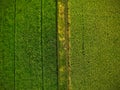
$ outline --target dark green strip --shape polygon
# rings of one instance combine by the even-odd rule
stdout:
[[[14,90],[14,0],[0,0],[0,90]]]
[[[42,42],[43,52],[43,70],[44,90],[57,90],[57,69],[56,58],[57,60],[56,51],[56,41],[57,43],[56,38],[57,38],[56,35],[56,2],[55,0],[51,0],[47,1],[43,0],[42,7],[43,14],[42,15],[42,38],[43,44]]]

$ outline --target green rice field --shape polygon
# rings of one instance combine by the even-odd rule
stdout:
[[[0,90],[120,90],[120,0],[0,0]]]
[[[57,31],[56,28],[56,3],[54,0],[50,0],[46,2],[43,0],[6,0],[2,0],[3,5],[1,8],[1,22],[0,20],[1,27],[0,32],[1,30],[0,39],[1,43],[0,44],[0,57],[1,55],[0,64],[0,90],[57,90],[58,81],[57,80],[57,57],[56,36]]]
[[[70,7],[71,25],[70,29],[71,31],[70,43],[71,47],[70,51],[71,71],[71,82],[72,90],[120,90],[120,1],[118,0],[70,0]]]

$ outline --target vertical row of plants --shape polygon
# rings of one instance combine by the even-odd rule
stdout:
[[[57,17],[58,32],[58,66],[59,72],[58,70],[59,74],[58,72],[59,88],[58,86],[59,90],[70,90],[70,68],[69,53],[69,30],[70,32],[69,25],[69,15],[68,10],[69,12],[68,7],[68,0],[58,0],[57,5],[58,13],[57,15],[58,19]]]

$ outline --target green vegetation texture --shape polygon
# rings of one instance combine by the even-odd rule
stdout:
[[[71,43],[70,51],[71,71],[71,80],[72,90],[120,90],[120,1],[118,0],[69,0],[70,6],[70,16],[71,22],[70,33],[70,45]]]
[[[56,21],[56,1],[54,0],[50,0],[46,2],[45,0],[0,0],[0,90],[57,90],[58,86],[58,82],[57,77],[58,79],[57,72],[57,47],[56,43],[57,38]]]
[[[0,0],[0,90],[120,90],[120,29],[120,0],[58,0]],[[70,27],[68,26],[70,21]]]
[[[68,6],[68,0],[58,0],[57,7],[58,12],[57,15],[57,29],[58,33],[57,31],[58,42],[57,40],[58,46],[58,86],[59,86],[58,90],[69,90],[69,53],[68,55],[69,51],[69,44],[68,37],[69,39],[68,34],[69,34],[68,23],[68,10],[67,12]]]

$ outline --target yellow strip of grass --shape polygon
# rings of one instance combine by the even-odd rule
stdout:
[[[58,8],[57,6],[58,10],[58,17],[57,15],[58,19],[57,18],[58,22],[57,20],[58,26],[58,71],[59,69],[58,74],[58,84],[59,84],[58,86],[59,90],[70,90],[70,68],[69,53],[69,34],[70,36],[69,30],[70,32],[69,27],[69,21],[68,6],[68,0],[58,0],[57,4]]]

